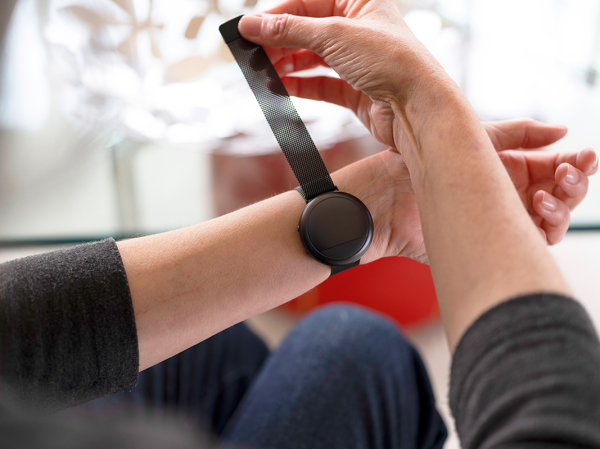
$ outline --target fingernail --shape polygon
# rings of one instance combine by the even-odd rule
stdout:
[[[596,154],[595,161],[593,167],[594,168],[598,166],[600,159],[598,153],[594,153]]]
[[[544,192],[542,201],[542,205],[546,210],[550,211],[554,211],[557,207],[557,203],[555,199],[550,195],[545,192]]]
[[[579,181],[579,176],[578,174],[573,167],[569,165],[565,180],[568,184],[574,185],[578,183]]]
[[[244,18],[240,21],[239,28],[240,32],[248,36],[259,36],[261,30],[262,18],[257,16],[249,16]]]

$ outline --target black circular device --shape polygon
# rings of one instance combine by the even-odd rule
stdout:
[[[244,39],[237,30],[241,16],[222,24],[220,31],[256,98],[300,186],[296,188],[308,203],[300,219],[298,230],[306,252],[319,261],[330,266],[332,275],[358,265],[361,258],[369,247],[373,236],[373,221],[368,209],[358,198],[346,193],[339,192],[302,120],[298,114],[281,80],[262,47]]]
[[[302,243],[306,251],[316,259],[325,264],[340,267],[353,264],[359,260],[369,248],[373,235],[373,223],[371,215],[366,206],[357,198],[347,193],[339,192],[330,192],[321,195],[310,201],[302,213],[298,229]]]

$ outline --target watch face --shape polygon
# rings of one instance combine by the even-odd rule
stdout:
[[[349,194],[341,192],[331,192],[319,196],[311,201],[306,207],[300,219],[299,231],[301,239],[306,251],[322,263],[333,266],[343,266],[359,260],[369,248],[373,234],[373,224],[371,215],[366,206],[357,198]]]

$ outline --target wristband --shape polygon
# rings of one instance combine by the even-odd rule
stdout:
[[[300,218],[298,229],[302,243],[306,252],[320,262],[332,267],[332,275],[358,265],[362,256],[369,248],[373,235],[373,221],[367,207],[357,198],[347,193],[339,192],[332,179],[305,125],[297,112],[287,91],[263,48],[243,38],[238,31],[240,16],[220,26],[220,32],[244,75],[262,110],[300,186],[296,188],[308,203]]]

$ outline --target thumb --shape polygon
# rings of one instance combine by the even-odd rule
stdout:
[[[518,149],[536,149],[547,146],[556,142],[564,137],[568,131],[566,127],[558,125],[551,125],[528,119],[518,119],[505,121],[484,123],[484,126],[496,150],[500,151]]]
[[[268,47],[303,48],[317,52],[324,37],[321,31],[327,28],[327,34],[330,39],[332,33],[336,33],[329,24],[330,20],[323,18],[313,18],[283,14],[263,14],[243,17],[239,23],[238,29],[243,37],[257,44]]]

